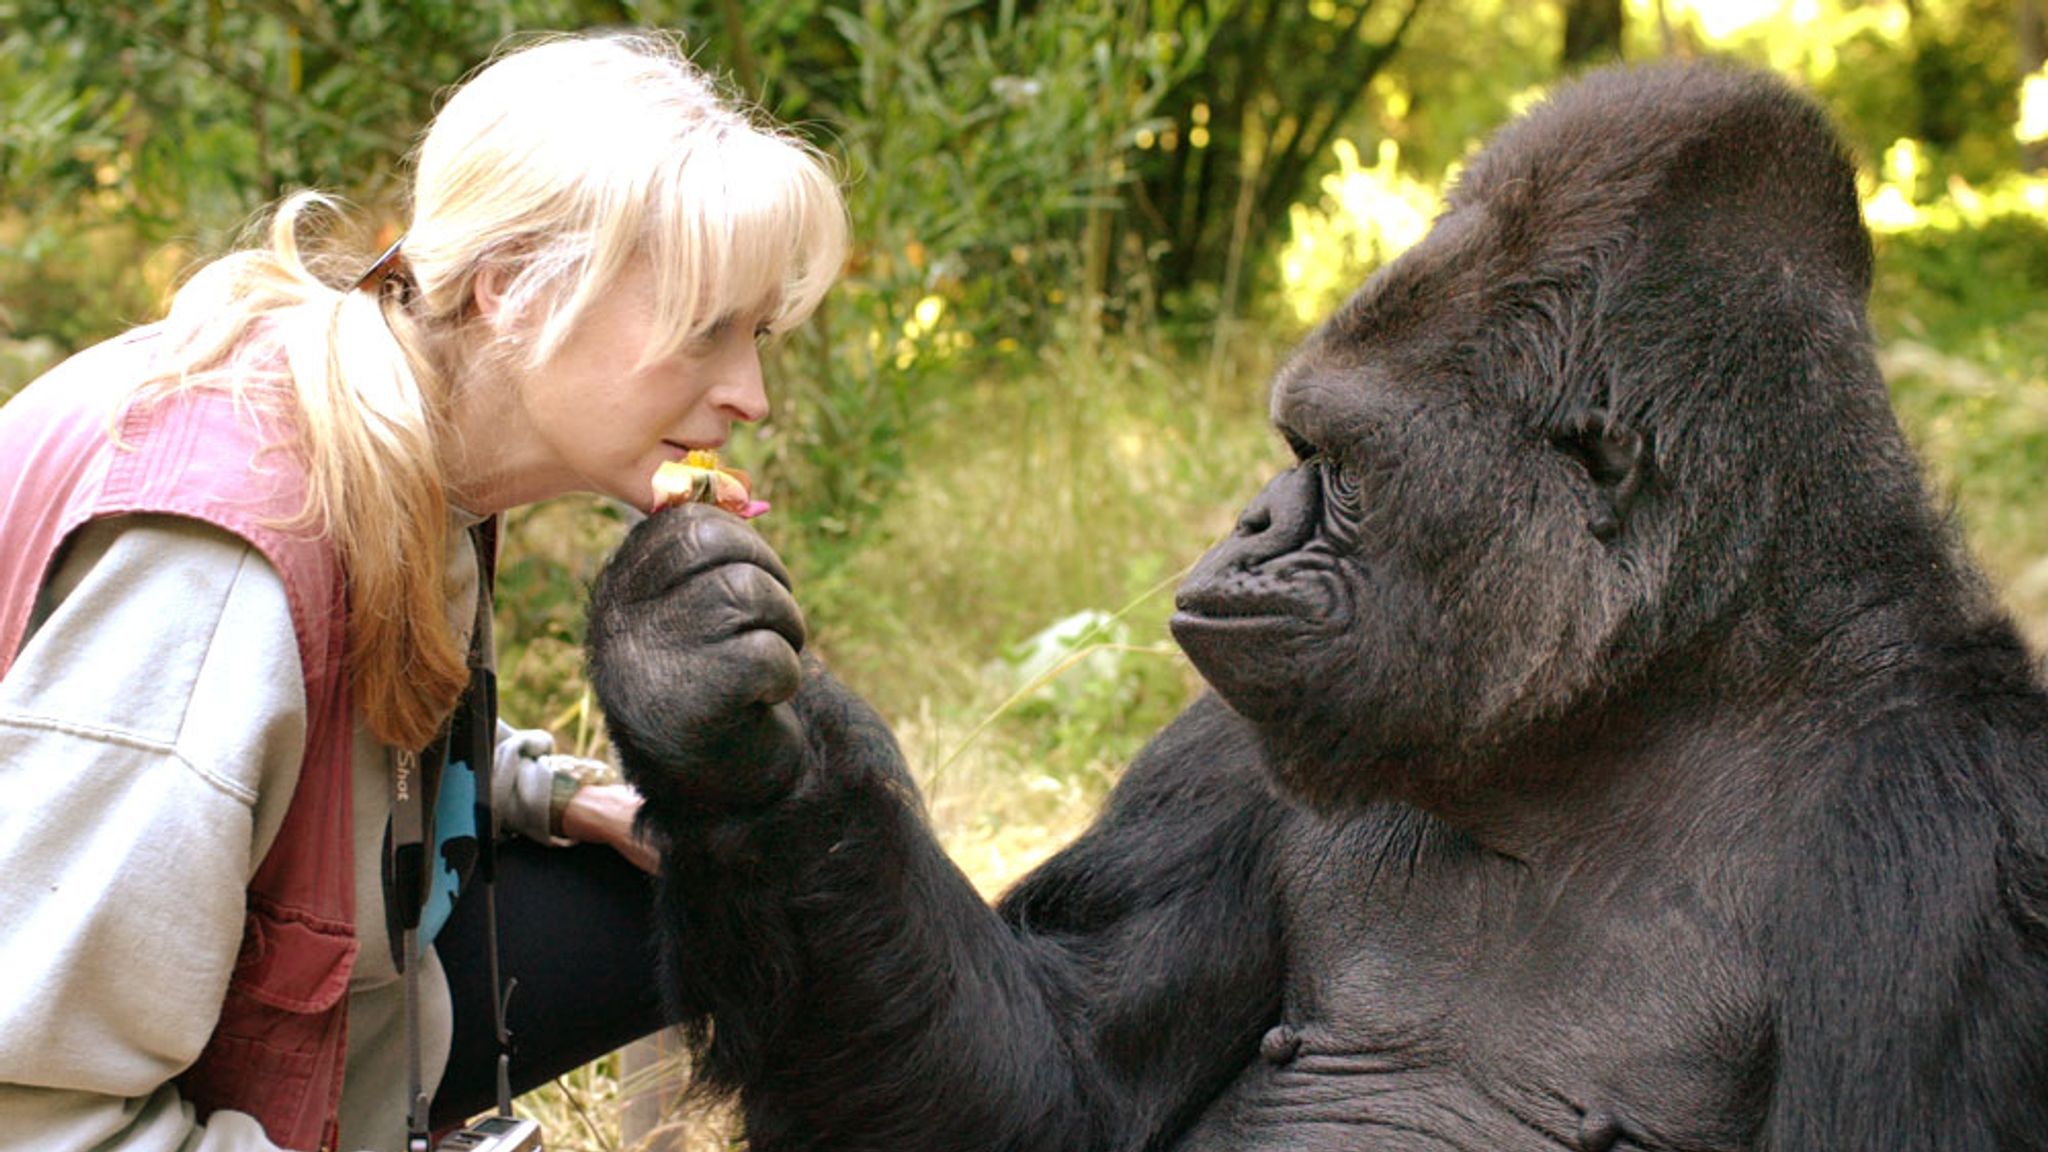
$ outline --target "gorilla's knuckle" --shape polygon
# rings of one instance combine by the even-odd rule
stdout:
[[[801,681],[800,659],[795,649],[780,634],[764,629],[753,629],[739,634],[727,645],[726,654],[737,667],[744,668],[749,702],[777,703],[794,695]]]

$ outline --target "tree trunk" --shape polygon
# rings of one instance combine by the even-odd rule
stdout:
[[[2048,62],[2048,0],[2017,0],[2015,7],[2015,41],[2019,79],[2022,85]],[[2048,167],[2048,138],[2022,141],[2020,149],[2020,166],[2024,171],[2039,172]]]
[[[1622,0],[1565,0],[1565,21],[1561,60],[1562,69],[1569,71],[1588,64],[1621,58],[1624,15]]]
[[[761,91],[759,70],[747,36],[744,16],[737,0],[720,0],[719,8],[728,44],[729,55],[735,81],[749,99],[760,100],[765,94]]]
[[[1189,25],[1205,45],[1202,60],[1161,99],[1158,114],[1177,144],[1139,157],[1136,227],[1143,235],[1142,251],[1165,253],[1153,270],[1159,290],[1169,296],[1200,284],[1219,289],[1218,310],[1226,316],[1253,281],[1259,259],[1287,226],[1287,207],[1322,162],[1333,134],[1342,129],[1382,66],[1396,53],[1426,0],[1328,0],[1321,11],[1298,0],[1182,0],[1161,6],[1175,11],[1174,26]],[[1193,110],[1207,108],[1207,147],[1195,148]],[[1368,16],[1399,13],[1393,28],[1367,34]]]

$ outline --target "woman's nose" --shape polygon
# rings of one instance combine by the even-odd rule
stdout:
[[[750,346],[744,354],[736,358],[728,371],[724,373],[712,396],[713,403],[739,422],[752,423],[765,419],[771,410],[758,350]]]

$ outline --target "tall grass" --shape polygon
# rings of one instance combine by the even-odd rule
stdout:
[[[893,720],[914,771],[927,790],[935,823],[985,890],[997,888],[1065,838],[1092,809],[1129,755],[1188,700],[1200,684],[1165,632],[1176,576],[1233,525],[1236,510],[1279,466],[1283,454],[1263,421],[1264,375],[1273,349],[1253,346],[1229,377],[1215,378],[1129,340],[1103,344],[1078,340],[1052,347],[1004,374],[991,371],[907,453],[915,472],[876,518],[866,547],[829,567],[809,564],[801,546],[787,548],[818,645],[837,672]],[[1052,682],[1029,692],[1027,682],[1049,671]],[[1066,635],[1046,635],[1065,621]]]

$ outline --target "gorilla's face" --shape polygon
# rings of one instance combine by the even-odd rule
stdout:
[[[1352,803],[1387,794],[1407,774],[1482,755],[1531,722],[1557,714],[1595,685],[1601,658],[1640,590],[1628,515],[1645,478],[1646,441],[1594,404],[1560,402],[1555,380],[1557,280],[1526,255],[1504,251],[1499,206],[1467,204],[1446,216],[1428,240],[1384,271],[1307,341],[1274,383],[1273,421],[1299,461],[1251,502],[1233,535],[1208,554],[1180,589],[1174,635],[1217,692],[1265,731],[1284,783],[1320,805]]]
[[[1379,273],[1311,337],[1275,380],[1272,416],[1300,462],[1268,487],[1182,586],[1174,634],[1216,691],[1262,729],[1276,770],[1295,793],[1327,807],[1394,795],[1424,802],[1443,788],[1497,789],[1533,765],[1563,761],[1605,722],[1595,713],[1648,691],[1661,701],[1701,658],[1746,659],[1720,637],[1769,634],[1771,605],[1795,600],[1840,565],[1863,566],[1887,554],[1862,526],[1906,515],[1919,490],[1870,351],[1862,307],[1870,285],[1870,247],[1857,210],[1854,173],[1816,109],[1736,75],[1674,71],[1577,85],[1500,133],[1464,172],[1429,236]]]

